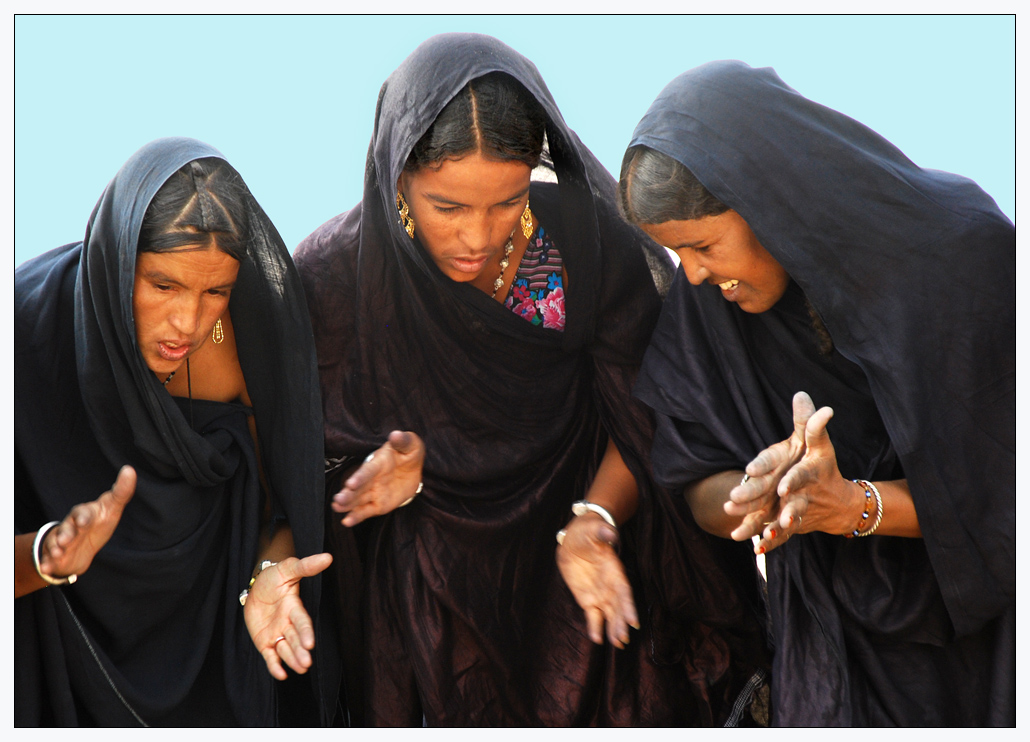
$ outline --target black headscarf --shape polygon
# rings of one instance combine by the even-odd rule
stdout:
[[[670,711],[654,668],[638,670],[635,700],[597,702],[597,693],[612,694],[619,681],[633,683],[631,674],[592,665],[581,617],[554,565],[554,532],[568,521],[570,503],[584,495],[609,434],[638,480],[644,502],[654,496],[647,454],[653,427],[648,411],[628,395],[672,270],[664,253],[616,216],[613,179],[565,123],[533,63],[492,37],[448,33],[426,40],[389,78],[380,90],[361,206],[328,222],[303,242],[295,254],[310,301],[322,382],[328,457],[355,459],[378,447],[392,429],[413,430],[425,439],[424,490],[414,503],[375,522],[367,583],[372,607],[368,627],[374,634],[397,622],[389,640],[370,639],[372,723],[408,723],[413,691],[406,674],[416,674],[426,716],[431,724],[501,723],[518,724],[699,720],[708,712]],[[533,326],[480,291],[445,277],[420,244],[402,230],[395,204],[396,184],[410,151],[444,107],[469,81],[492,72],[505,72],[524,86],[547,114],[544,174],[535,172],[529,203],[560,251],[569,276],[564,333]],[[469,662],[451,655],[469,646],[468,631],[481,646],[475,670],[463,675],[448,663]],[[621,659],[623,669],[643,660],[634,649]],[[385,696],[397,697],[396,707],[385,711]]]
[[[680,75],[664,89],[635,130],[631,145],[645,145],[680,161],[721,201],[744,217],[760,241],[796,282],[773,311],[749,316],[721,298],[717,286],[690,287],[681,275],[674,284],[642,370],[637,393],[658,411],[695,429],[680,440],[671,422],[656,443],[655,465],[660,481],[678,485],[725,468],[741,467],[762,449],[790,433],[790,395],[812,382],[828,393],[814,403],[836,408],[830,428],[845,477],[908,478],[924,539],[863,538],[847,545],[858,554],[836,597],[875,583],[908,595],[913,586],[870,579],[870,571],[926,550],[931,568],[923,601],[943,601],[942,619],[930,630],[913,611],[903,621],[926,642],[979,633],[1013,607],[1015,594],[1015,406],[1014,229],[989,196],[966,178],[918,167],[889,142],[852,119],[808,100],[782,82],[772,69],[753,69],[739,62],[715,62]],[[823,542],[805,535],[770,554],[770,592],[781,560],[792,562],[791,579],[803,584],[820,558],[804,546]],[[813,330],[801,331],[806,297],[831,335],[838,359],[818,358]],[[879,631],[890,634],[883,603],[865,593],[849,607]],[[876,426],[873,402],[885,429],[887,449],[875,446]],[[823,613],[822,630],[833,635],[831,613]],[[787,386],[770,397],[774,375]],[[815,597],[809,592],[804,599],[816,615]],[[864,452],[840,445],[848,437]]]
[[[137,347],[132,298],[138,238],[145,211],[158,190],[175,171],[194,159],[222,156],[209,146],[183,137],[153,141],[134,154],[106,188],[92,214],[83,242],[61,247],[24,264],[16,273],[16,532],[30,532],[49,520],[61,520],[74,504],[96,498],[111,485],[120,466],[131,463],[139,474],[136,492],[110,542],[74,586],[42,590],[15,602],[27,624],[38,624],[40,643],[19,656],[17,672],[40,673],[39,685],[19,686],[19,705],[26,709],[25,723],[84,723],[192,722],[167,716],[190,691],[210,648],[222,647],[225,692],[237,723],[261,725],[275,721],[273,683],[245,628],[236,594],[247,584],[255,561],[262,500],[254,448],[247,427],[247,407],[172,398],[148,368]],[[290,522],[299,557],[322,550],[322,490],[320,407],[313,345],[300,282],[281,237],[248,191],[244,198],[250,236],[230,303],[237,346],[259,436],[262,471],[271,493],[274,518]],[[316,616],[319,596],[318,579],[302,582],[304,604]],[[312,675],[327,682],[330,674],[331,661]],[[77,716],[72,697],[83,703],[87,717]],[[39,719],[27,710],[39,702]]]

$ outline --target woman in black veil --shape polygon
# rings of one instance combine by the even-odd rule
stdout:
[[[214,149],[190,139],[161,139],[142,147],[119,171],[97,203],[82,241],[57,248],[18,267],[15,278],[15,721],[16,725],[205,726],[315,723],[335,713],[333,635],[313,620],[319,600],[319,574],[332,559],[321,552],[323,477],[317,367],[300,282],[282,240],[237,173]],[[316,637],[324,656],[290,699],[330,699],[328,708],[317,709],[310,700],[288,708],[272,680],[310,671]]]
[[[761,640],[735,631],[753,621],[746,583],[739,591],[702,532],[675,543],[651,504],[660,494],[650,477],[651,415],[629,393],[672,269],[664,253],[617,217],[613,180],[565,123],[533,64],[492,37],[450,33],[426,41],[387,79],[380,92],[361,205],[321,226],[295,253],[311,309],[322,383],[335,555],[334,584],[341,609],[351,722],[378,725],[722,724],[730,718],[733,701],[761,663]],[[654,574],[669,564],[677,565],[659,595]]]
[[[659,413],[653,457],[657,481],[684,492],[699,523],[713,534],[755,542],[755,553],[767,553],[768,597],[774,648],[772,714],[778,725],[1007,725],[1015,723],[1015,407],[1014,228],[988,195],[966,178],[917,167],[889,142],[859,123],[802,97],[768,69],[753,69],[740,62],[716,62],[688,71],[667,86],[641,121],[626,152],[620,180],[621,208],[630,221],[679,254],[684,271],[674,282],[640,373],[636,394]]]

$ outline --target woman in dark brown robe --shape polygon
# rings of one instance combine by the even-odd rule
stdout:
[[[696,527],[678,541],[652,515],[659,492],[650,475],[651,414],[629,394],[672,268],[664,253],[617,217],[613,180],[565,123],[533,64],[489,36],[448,34],[425,41],[386,82],[380,92],[361,205],[319,227],[296,251],[312,315],[322,383],[339,598],[352,723],[436,725],[724,724],[741,689],[754,673],[762,653],[739,650],[734,627],[748,623],[750,605],[742,595],[754,586],[745,561],[740,591]]]

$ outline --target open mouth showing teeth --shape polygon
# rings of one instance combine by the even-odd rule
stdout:
[[[736,279],[732,279],[717,285],[723,290],[731,290],[737,287],[740,281]]]

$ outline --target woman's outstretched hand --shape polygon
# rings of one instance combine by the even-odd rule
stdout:
[[[566,526],[563,542],[558,548],[556,557],[559,570],[577,602],[584,611],[590,640],[602,645],[606,633],[611,644],[621,649],[630,641],[629,627],[640,628],[631,588],[622,564],[613,547],[618,541],[618,532],[593,512],[575,518]]]
[[[299,559],[291,556],[264,570],[258,575],[243,607],[245,623],[255,645],[265,660],[269,673],[278,680],[285,680],[287,676],[282,661],[297,673],[304,674],[312,665],[311,651],[315,646],[315,635],[312,621],[299,596],[299,583],[302,578],[316,575],[331,565],[332,557],[328,552]]]
[[[723,508],[728,515],[743,516],[743,521],[731,534],[732,538],[739,541],[749,539],[766,531],[774,533],[770,541],[784,534],[775,525],[781,512],[781,504],[777,489],[784,475],[803,458],[806,450],[806,428],[815,411],[814,403],[806,392],[798,392],[793,399],[794,430],[790,437],[763,450],[746,467],[747,481],[733,488]]]
[[[425,448],[422,439],[411,431],[393,431],[389,435],[386,443],[373,453],[346,481],[342,490],[333,496],[331,506],[334,512],[348,514],[341,522],[346,526],[353,526],[371,517],[385,514],[408,503],[415,496],[421,482]]]
[[[40,571],[47,575],[56,578],[73,574],[80,575],[88,570],[97,552],[108,542],[119,522],[125,507],[134,495],[137,478],[135,470],[130,466],[123,466],[111,488],[94,501],[80,504],[73,507],[59,525],[49,531],[40,547]]]

